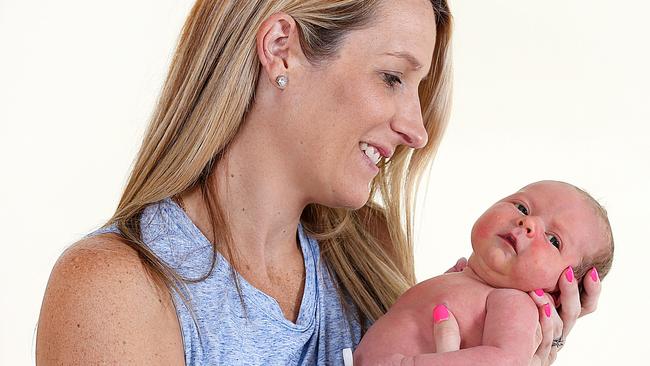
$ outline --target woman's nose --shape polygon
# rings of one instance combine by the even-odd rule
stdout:
[[[423,122],[423,121],[419,99],[409,106],[404,106],[400,117],[394,119],[391,128],[401,136],[405,144],[413,148],[418,149],[426,146],[428,139],[428,135]]]
[[[525,216],[527,217],[520,218],[517,223],[518,226],[525,230],[526,236],[529,238],[533,238],[536,234],[540,227],[540,224],[537,219],[531,216]]]

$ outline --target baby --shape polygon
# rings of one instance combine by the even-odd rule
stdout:
[[[535,334],[539,317],[537,307],[526,292],[543,290],[555,294],[559,277],[568,266],[574,269],[567,271],[567,279],[580,281],[587,272],[594,281],[606,275],[611,265],[614,249],[610,225],[604,209],[587,193],[567,183],[552,181],[544,181],[531,184],[494,204],[474,224],[471,234],[473,252],[463,272],[445,274],[419,283],[401,296],[385,315],[376,321],[368,331],[354,353],[354,365],[527,365],[535,351]],[[444,303],[453,312],[459,326],[461,342],[459,351],[436,354],[431,318],[433,305]]]

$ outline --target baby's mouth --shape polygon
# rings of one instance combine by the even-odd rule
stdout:
[[[517,240],[515,236],[511,233],[506,233],[508,234],[498,234],[498,236],[511,245],[516,253],[517,253]]]

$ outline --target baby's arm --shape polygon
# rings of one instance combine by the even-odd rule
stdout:
[[[468,365],[528,365],[536,347],[534,343],[538,320],[538,309],[527,294],[517,290],[505,289],[496,289],[489,294],[486,303],[486,315],[481,346],[473,347],[452,352],[432,354],[423,354],[410,357],[394,355],[384,363],[388,365],[412,366],[437,365],[453,366]]]

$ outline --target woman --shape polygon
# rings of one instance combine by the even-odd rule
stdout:
[[[445,0],[365,1],[331,0],[233,1],[198,1],[187,19],[163,91],[117,211],[104,227],[67,249],[54,267],[44,299],[37,337],[37,363],[230,364],[342,364],[341,349],[355,346],[368,324],[382,315],[402,292],[415,283],[412,244],[413,196],[421,175],[433,157],[448,118],[450,88],[449,46],[451,19]],[[552,363],[557,348],[550,348],[551,339],[567,334],[581,310],[576,283],[562,285],[562,314],[540,320],[543,338],[531,364]],[[451,320],[436,325],[438,349],[453,350],[458,327]],[[583,313],[592,311],[598,298],[598,287],[583,302]],[[368,199],[378,195],[382,205]]]

